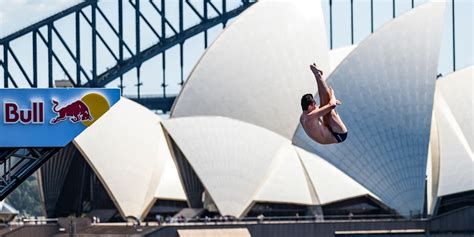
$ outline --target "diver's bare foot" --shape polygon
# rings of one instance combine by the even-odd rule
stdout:
[[[316,77],[318,77],[322,78],[323,72],[317,68],[316,64],[314,63],[310,65],[310,68],[313,73]]]

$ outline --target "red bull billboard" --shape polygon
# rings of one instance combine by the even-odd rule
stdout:
[[[109,89],[89,88],[79,89],[75,88],[73,89],[0,89],[0,147],[61,147],[65,146],[84,130],[95,122],[109,110],[120,98],[120,89]]]

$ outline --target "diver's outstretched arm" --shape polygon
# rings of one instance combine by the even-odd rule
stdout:
[[[330,113],[336,106],[336,105],[335,101],[330,101],[329,103],[321,107],[315,109],[309,113],[308,112],[308,117],[313,118],[317,118],[322,117]]]

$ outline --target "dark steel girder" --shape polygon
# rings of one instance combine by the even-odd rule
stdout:
[[[0,200],[2,200],[37,170],[52,156],[61,148],[0,148],[0,167],[2,171],[2,175],[0,177]]]
[[[172,47],[184,42],[184,41],[217,25],[226,22],[230,19],[238,15],[251,5],[252,3],[247,3],[247,4],[219,16],[207,20],[176,35],[165,39],[158,44],[154,45],[134,56],[119,63],[105,72],[97,76],[97,79],[83,85],[86,87],[103,87],[117,78],[136,67],[140,66],[144,62],[162,53]]]

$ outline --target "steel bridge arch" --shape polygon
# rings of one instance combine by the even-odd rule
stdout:
[[[253,4],[256,0],[237,0],[241,3],[229,10],[227,4],[229,0],[203,0],[200,7],[190,0],[178,0],[179,19],[177,25],[172,23],[166,16],[166,0],[139,0],[117,1],[118,23],[114,24],[110,21],[111,16],[105,11],[98,0],[86,0],[47,18],[0,39],[0,44],[3,48],[3,60],[0,60],[0,65],[3,69],[4,88],[19,87],[19,82],[9,71],[13,66],[17,67],[29,87],[38,87],[38,49],[42,41],[47,51],[47,69],[48,87],[54,87],[53,65],[57,64],[69,82],[74,87],[104,87],[111,82],[120,79],[120,86],[123,90],[123,75],[133,69],[137,69],[137,98],[131,98],[153,109],[161,109],[169,112],[174,96],[168,97],[166,89],[167,85],[164,71],[161,85],[163,94],[153,99],[153,104],[149,104],[150,98],[142,102],[140,90],[142,83],[140,79],[140,68],[143,63],[158,55],[163,55],[162,64],[165,69],[166,59],[165,54],[168,49],[178,45],[180,49],[180,61],[181,71],[180,86],[184,83],[183,60],[184,44],[186,40],[204,32],[204,46],[208,45],[207,30],[222,23],[225,28],[227,21],[238,15]],[[32,50],[30,56],[32,60],[32,73],[25,69],[27,64],[31,62],[22,62],[10,45],[24,36],[31,36]],[[73,44],[75,49],[68,44],[54,23],[74,15],[75,40]],[[91,68],[87,68],[81,55],[81,35],[85,26],[91,33],[91,44],[86,46],[92,51]],[[127,7],[134,11],[135,38],[134,42],[127,41],[124,36],[124,15]],[[100,43],[114,59],[115,65],[100,72],[98,68],[98,55],[97,48]],[[142,47],[142,28],[148,28],[159,41],[148,47]],[[188,27],[184,26],[185,17],[191,18],[183,13],[186,8],[192,12],[200,20],[197,24]],[[98,27],[99,18],[113,33],[106,36]],[[153,12],[160,22],[153,22],[150,16],[146,16],[143,10],[146,7]],[[55,52],[55,45],[64,48],[67,53],[61,55]],[[74,61],[75,68],[68,67],[64,62],[68,59]],[[116,43],[119,47],[112,47],[110,43]],[[129,46],[134,43],[135,49]],[[113,40],[107,39],[113,36]],[[216,6],[219,1],[220,7]]]

